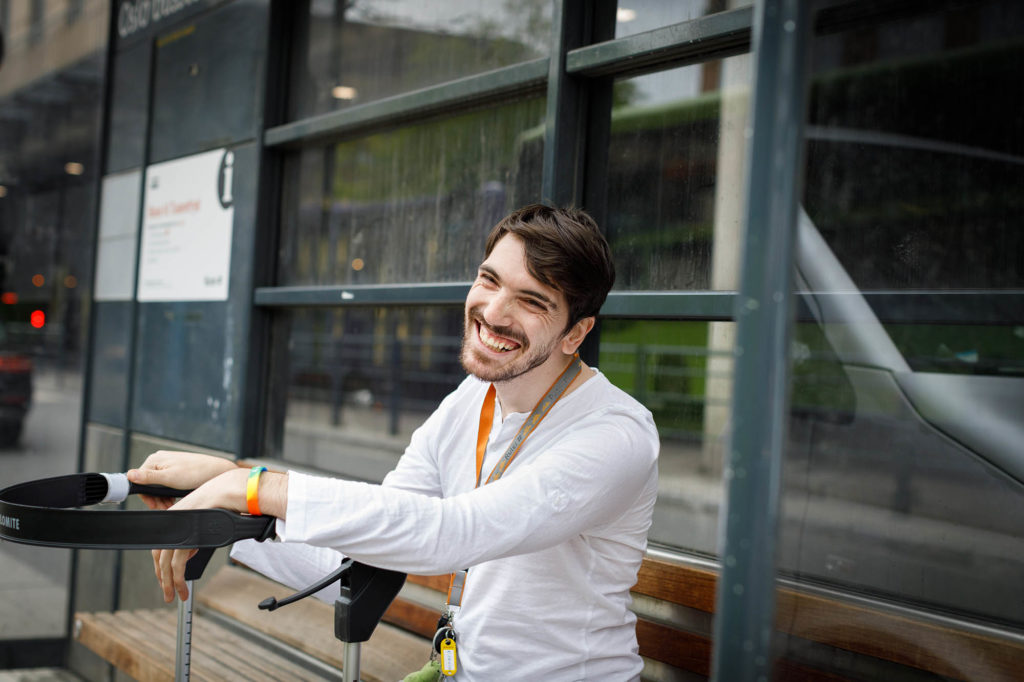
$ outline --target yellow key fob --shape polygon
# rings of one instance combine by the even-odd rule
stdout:
[[[450,638],[445,638],[440,645],[441,671],[444,676],[455,676],[457,669],[457,658],[456,643],[454,639]]]

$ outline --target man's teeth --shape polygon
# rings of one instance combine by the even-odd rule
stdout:
[[[507,351],[517,348],[520,344],[504,340],[492,334],[484,327],[480,324],[479,329],[479,338],[489,348],[500,351]]]

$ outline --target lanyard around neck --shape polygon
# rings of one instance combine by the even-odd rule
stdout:
[[[569,386],[582,370],[582,364],[578,355],[574,355],[572,360],[550,387],[546,393],[537,403],[519,431],[491,472],[486,483],[490,483],[500,478],[517,454],[523,443],[539,424],[565,392]],[[481,485],[482,468],[493,420],[496,397],[495,385],[491,384],[486,394],[481,410],[476,451],[476,487]]]
[[[577,353],[571,361],[535,406],[513,440],[492,470],[485,483],[490,483],[500,478],[516,456],[527,437],[532,433],[566,391],[568,387],[582,371],[582,363]],[[486,394],[481,410],[476,451],[476,487],[480,487],[484,457],[493,422],[496,394],[495,386],[491,384]],[[460,606],[468,569],[463,569],[452,574],[448,593],[447,606],[449,611]]]

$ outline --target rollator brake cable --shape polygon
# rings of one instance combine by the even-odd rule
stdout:
[[[193,581],[201,576],[215,549],[246,539],[266,540],[274,534],[276,518],[269,516],[250,516],[219,509],[205,509],[170,511],[89,510],[80,508],[102,503],[116,503],[125,500],[129,494],[143,494],[161,497],[183,497],[191,491],[131,483],[124,474],[81,473],[20,483],[0,490],[0,538],[24,544],[69,548],[96,549],[199,549],[186,565],[185,576],[189,597],[179,603],[175,680],[182,682],[189,680],[193,600]]]

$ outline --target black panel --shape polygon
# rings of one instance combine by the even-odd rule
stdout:
[[[146,433],[231,451],[237,448],[244,381],[242,376],[249,344],[248,332],[250,312],[258,150],[254,143],[235,148],[234,215],[228,300],[224,301],[145,303],[139,305],[138,333],[131,429]]]
[[[105,172],[110,173],[142,166],[145,161],[145,143],[152,50],[151,43],[144,43],[120,53],[115,57],[112,72],[109,138]]]
[[[256,137],[261,126],[262,89],[266,43],[267,2],[263,0],[244,0],[215,10],[198,21],[174,28],[157,39],[153,119],[149,162],[153,163],[235,143]]]

